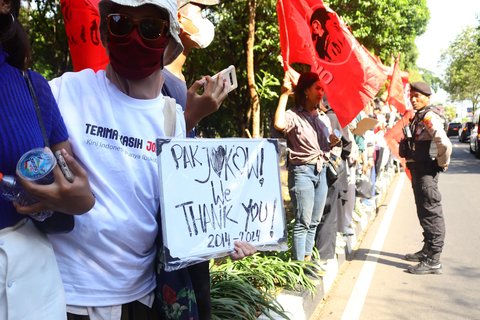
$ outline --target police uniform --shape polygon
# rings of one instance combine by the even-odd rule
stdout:
[[[417,213],[423,232],[424,248],[415,254],[406,255],[406,259],[410,261],[417,261],[428,260],[431,265],[439,265],[440,271],[434,273],[441,273],[440,256],[444,245],[445,233],[445,226],[441,202],[441,195],[438,186],[439,173],[445,170],[448,166],[452,149],[452,145],[445,131],[445,120],[433,106],[427,106],[417,111],[409,126],[412,136],[409,142],[409,151],[406,157],[407,166],[411,173],[414,196],[417,209]]]

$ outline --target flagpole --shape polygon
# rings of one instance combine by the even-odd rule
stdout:
[[[283,25],[285,26],[285,30],[284,34],[286,43],[287,43],[286,48],[286,52],[285,57],[283,57],[284,60],[282,64],[285,72],[286,71],[287,71],[289,65],[289,61],[287,61],[288,58],[290,54],[290,48],[289,33],[287,30],[287,24],[284,6],[283,0],[278,0],[277,4],[280,8],[282,13],[283,21]]]

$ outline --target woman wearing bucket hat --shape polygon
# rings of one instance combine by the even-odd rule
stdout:
[[[76,227],[71,234],[51,237],[64,283],[67,303],[68,319],[81,319],[144,320],[160,318],[152,307],[155,299],[154,291],[156,284],[154,265],[156,252],[155,241],[158,231],[157,218],[159,205],[158,174],[154,144],[156,138],[161,136],[184,137],[189,126],[207,114],[203,110],[190,105],[216,105],[214,100],[227,96],[223,87],[209,77],[196,81],[188,93],[189,105],[184,114],[179,105],[174,106],[172,116],[163,115],[170,104],[160,92],[164,81],[162,73],[163,66],[170,63],[181,53],[183,48],[178,35],[180,29],[177,18],[177,5],[175,0],[103,0],[99,2],[100,20],[100,35],[109,57],[110,62],[106,69],[95,72],[89,68],[75,73],[67,73],[50,83],[70,133],[71,142],[77,156],[88,172],[97,201],[93,209],[76,221]],[[195,92],[202,86],[207,94],[200,95]]]

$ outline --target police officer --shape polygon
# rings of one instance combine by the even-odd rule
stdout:
[[[417,209],[417,213],[423,232],[423,248],[418,252],[405,255],[405,260],[420,263],[408,267],[409,272],[415,274],[442,274],[442,267],[440,257],[444,243],[445,233],[445,226],[441,202],[441,196],[438,186],[439,173],[447,170],[452,150],[452,145],[445,131],[445,121],[439,110],[435,107],[430,105],[430,97],[432,93],[430,86],[423,82],[415,82],[410,84],[410,100],[416,113],[407,128],[411,133],[411,137],[407,139],[408,151],[405,156],[408,168],[411,173],[413,190]]]

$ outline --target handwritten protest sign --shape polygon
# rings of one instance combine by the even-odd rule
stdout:
[[[279,174],[278,145],[276,139],[157,139],[157,150],[160,180],[161,218],[164,247],[170,260],[185,260],[203,257],[221,256],[232,251],[236,240],[251,242],[256,248],[277,246],[282,242],[286,242],[286,225]]]
[[[354,128],[353,133],[357,135],[362,135],[367,131],[373,129],[377,124],[378,122],[379,121],[373,118],[367,117],[362,119],[357,123],[355,130]]]

